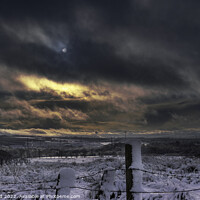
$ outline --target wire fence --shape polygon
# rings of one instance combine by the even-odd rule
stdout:
[[[165,191],[131,191],[131,193],[137,194],[141,193],[146,194],[144,193],[149,194],[168,194],[179,193],[183,193],[195,191],[200,191],[200,188],[195,188],[191,189],[181,190]],[[55,190],[58,188],[56,187],[50,187],[48,188],[44,188],[38,189],[36,188],[23,190],[19,191],[7,190],[1,190],[1,192],[7,192],[9,194],[13,194],[30,191],[35,192],[33,191],[50,190]],[[68,188],[74,189],[78,189],[90,191],[98,192],[101,190],[90,188],[83,187],[77,186],[73,186],[75,187],[70,187]],[[117,193],[122,192],[120,193],[125,193],[128,191],[122,190],[110,190],[109,192]],[[58,189],[66,188],[67,187],[62,187]]]
[[[130,191],[131,193],[136,194],[142,193],[143,194],[167,194],[180,193],[184,193],[191,192],[200,191],[200,188],[193,188],[189,189],[176,190],[166,191]],[[4,190],[0,190],[0,192],[3,192],[9,194],[15,194],[25,192],[30,192],[46,190],[54,190],[58,189],[57,186],[49,186],[49,187],[25,189],[20,191],[21,190],[13,190],[9,189]],[[15,183],[15,182],[10,183],[6,182],[0,182],[1,185],[12,185],[31,184],[36,184],[55,183],[59,180],[57,179],[53,179],[55,180],[38,181],[22,182]],[[187,177],[181,174],[169,174],[161,172],[149,171],[144,169],[134,168],[130,168],[133,170],[141,171],[141,172],[153,174],[158,175],[163,175],[169,177],[173,176],[174,177]],[[89,191],[98,192],[101,190],[99,189],[95,189],[90,186],[88,187],[75,186],[73,187],[68,187],[72,189],[77,189]],[[86,176],[79,176],[75,178],[77,179],[82,179],[92,177],[102,173],[106,171],[106,170],[101,170],[94,173],[90,174]],[[111,190],[108,192],[115,193],[125,193],[128,191],[122,190]],[[119,168],[115,169],[108,169],[107,171],[113,171],[120,170],[124,171],[126,170],[122,168]],[[197,174],[187,174],[187,176],[191,175],[192,176],[197,175],[199,178],[199,175]]]
[[[193,173],[191,174],[187,174],[187,176],[182,174],[170,174],[163,172],[148,171],[148,170],[136,168],[130,168],[133,170],[140,171],[146,173],[152,174],[155,175],[159,175],[171,177],[178,177],[176,178],[182,177],[186,177],[193,176],[193,177],[195,176],[200,178],[200,174]],[[26,184],[33,184],[52,183],[57,181],[57,179],[53,179],[55,180],[36,181],[32,181],[28,182],[29,181],[23,182],[1,182],[0,180],[0,184],[5,185],[9,185]],[[88,175],[82,176],[77,176],[76,179],[83,179],[95,176],[96,175],[101,174],[106,170],[100,170],[96,172]],[[106,171],[118,171],[116,170],[126,171],[126,169],[122,168],[118,168],[114,169],[109,169]]]
[[[0,184],[5,185],[14,185],[29,184],[35,184],[50,183],[55,183],[53,182],[57,181],[57,179],[53,180],[49,180],[43,181],[38,181],[24,182],[11,182],[13,183],[9,182],[10,183],[6,182],[0,182]]]

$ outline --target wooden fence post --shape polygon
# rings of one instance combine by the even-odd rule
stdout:
[[[125,199],[129,200],[133,200],[133,197],[131,192],[130,192],[133,186],[133,180],[132,169],[130,169],[130,167],[132,163],[132,148],[131,144],[125,144],[125,156],[126,172],[126,194],[127,198]]]
[[[115,193],[113,192],[114,188],[114,184],[115,170],[114,168],[107,168],[104,172],[102,177],[98,193],[96,195],[95,199],[104,200],[116,199],[115,198]]]
[[[141,152],[141,141],[137,140],[132,140],[132,141],[126,144],[125,145],[125,155],[126,173],[126,190],[127,200],[142,200],[142,194],[138,193],[134,193],[134,191],[138,192],[142,190],[142,171],[136,169],[142,169]]]

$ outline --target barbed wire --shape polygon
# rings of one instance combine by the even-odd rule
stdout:
[[[181,190],[163,191],[129,191],[132,193],[137,194],[141,193],[154,194],[163,194],[182,193],[197,191],[200,191],[200,188],[194,188],[192,189]],[[32,192],[36,191],[47,190],[51,190],[62,189],[54,186],[46,188],[42,188],[28,189],[19,191],[7,190],[0,190],[0,191],[5,193],[14,194],[22,192],[32,191]],[[133,168],[133,167],[129,169],[132,170],[136,170],[141,171],[147,173],[159,175],[171,176],[176,177],[188,177],[180,174],[166,174],[168,173],[150,171],[143,169],[137,168]],[[57,179],[53,179],[55,180],[39,181],[24,182],[16,183],[12,183],[0,182],[3,185],[10,185],[15,184],[13,185],[20,184],[40,184],[51,183],[55,183],[59,180]],[[77,179],[81,179],[94,176],[103,172],[108,171],[125,170],[127,169],[121,168],[115,168],[111,169],[102,169],[92,174],[85,176],[79,176],[75,178]],[[75,187],[67,187],[73,189],[78,189],[90,191],[94,191],[98,192],[102,189],[86,188],[88,187],[73,186]],[[122,190],[112,190],[108,192],[119,193],[123,193],[128,191]],[[195,174],[190,174],[193,175]]]
[[[93,174],[88,175],[84,176],[79,176],[75,178],[77,179],[82,179],[94,176],[103,172],[103,170],[99,170],[101,171],[96,172]]]
[[[136,168],[131,168],[129,169],[141,171],[143,172],[152,174],[157,175],[161,175],[171,177],[185,177],[187,178],[189,176],[195,176],[199,177],[200,175],[198,174],[187,174],[187,177],[186,175],[178,174],[169,174],[161,172],[149,171],[144,169]],[[13,183],[15,182],[10,183],[6,182],[0,182],[0,184],[5,185],[11,185],[28,184],[36,184],[49,183],[53,183],[57,181],[57,179],[53,179],[55,180],[40,181],[32,182],[34,181],[29,182],[25,182]],[[100,170],[92,174],[84,176],[79,176],[75,178],[78,179],[82,179],[95,176],[95,175],[105,172],[106,170],[108,171],[112,171],[121,170],[126,171],[126,169],[122,168],[115,168],[117,169],[112,169]]]
[[[13,185],[28,184],[34,184],[49,183],[53,183],[57,181],[57,179],[53,180],[41,181],[32,182],[34,181],[28,182],[23,182],[13,183],[15,182],[10,183],[4,182],[0,182],[0,184],[5,185]]]
[[[57,189],[53,187],[51,188],[42,188],[38,189],[40,188],[36,189],[28,189],[19,191],[9,190],[0,190],[0,191],[5,193],[6,192],[12,194],[24,192],[30,191],[35,192],[33,191],[47,190],[53,190]]]
[[[156,175],[160,175],[172,177],[184,177],[191,176],[195,176],[199,177],[200,175],[198,174],[187,174],[187,176],[186,176],[182,174],[169,174],[166,172],[159,172],[151,171],[143,169],[137,168],[131,168],[133,167],[129,168],[133,170],[138,170],[143,172],[152,174]],[[112,171],[121,170],[126,171],[126,169],[124,168],[114,168],[116,169],[111,169],[101,170],[97,172],[96,173],[81,177],[77,177],[77,179],[85,178],[96,175],[103,172],[107,170],[108,171]]]
[[[65,188],[78,189],[90,191],[94,191],[98,192],[102,190],[100,189],[89,188],[77,186],[69,186],[71,187],[65,186],[67,187],[56,187],[44,188],[32,189],[28,189],[19,191],[7,190],[1,190],[1,192],[6,192],[12,194],[24,192],[30,191],[35,192],[33,191],[48,190],[53,190]],[[179,193],[183,193],[195,191],[200,191],[200,188],[195,188],[191,189],[180,190],[166,191],[130,191],[130,193],[137,194],[141,193],[154,194],[166,194]],[[122,190],[110,190],[109,192],[117,193],[122,192],[120,193],[125,193],[128,191]]]
[[[143,172],[152,174],[156,175],[160,175],[172,177],[187,177],[187,176],[180,174],[169,174],[166,172],[161,172],[149,171],[144,169],[134,168],[131,167],[130,169],[134,170],[138,170]],[[189,176],[195,176],[199,177],[200,175],[198,174],[186,174]],[[125,170],[127,169],[122,169]]]
[[[196,188],[192,189],[182,190],[166,191],[129,191],[132,193],[137,193],[135,194],[140,193],[153,193],[157,194],[162,193],[160,194],[164,193],[168,194],[173,193],[179,193],[184,192],[182,193],[187,192],[196,191],[200,191],[200,188]],[[78,189],[93,191],[100,191],[100,188],[99,190],[95,189],[82,187],[75,186],[73,187],[68,187],[73,189],[75,188]],[[118,191],[114,190],[110,190],[109,192],[128,192],[124,190],[116,190]]]
[[[181,177],[187,177],[185,175],[179,174],[167,174],[167,172],[158,172],[146,170],[145,169],[135,168],[132,167],[130,168],[129,169],[141,171],[147,173],[153,174],[156,175],[154,174],[159,175],[163,175],[164,177],[164,175],[168,176]],[[108,169],[108,171],[122,170],[125,171],[127,170],[124,168],[119,168],[115,169]],[[199,177],[200,175],[198,174],[186,174],[189,176],[190,175],[191,176],[195,176]]]
[[[97,175],[98,174],[102,173],[106,171],[115,171],[120,170],[124,170],[126,169],[118,168],[113,169],[115,168],[111,169],[103,169],[105,170],[102,169],[92,174],[91,174],[84,176],[79,176],[75,178],[77,179],[81,179],[86,178]]]
[[[9,182],[10,183],[6,182],[0,182],[0,184],[5,185],[12,185],[27,184],[35,184],[48,183],[52,183],[57,181],[57,179],[53,179],[55,180],[40,181],[32,182],[34,181],[28,182],[16,182],[18,183],[11,182],[13,183]],[[75,178],[77,179],[82,179],[94,176],[103,172],[105,170],[101,170],[97,172],[96,172],[93,174],[92,174],[85,176],[79,176]]]

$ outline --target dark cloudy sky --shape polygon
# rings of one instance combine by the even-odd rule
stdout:
[[[64,0],[22,1],[0,0],[0,131],[30,130],[30,133],[45,134],[47,130],[58,131],[86,131],[93,132],[97,130],[104,131],[124,131],[177,130],[200,129],[200,11],[200,1],[175,0],[103,0],[99,1],[89,0]]]

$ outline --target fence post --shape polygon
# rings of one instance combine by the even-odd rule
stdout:
[[[133,184],[132,180],[133,181],[132,169],[130,169],[130,167],[132,163],[132,148],[131,144],[125,144],[125,156],[126,172],[126,194],[127,198],[125,199],[129,200],[133,200],[133,197],[131,192],[130,192],[132,188]]]
[[[96,198],[98,198],[100,200],[109,200],[116,197],[115,196],[115,195],[113,191],[114,189],[114,185],[115,169],[113,168],[107,168],[104,172],[102,177],[99,190],[97,194],[96,193]]]
[[[55,196],[56,194],[55,200],[57,199],[57,197],[57,196],[63,196],[63,198],[61,197],[61,198],[59,197],[58,199],[61,200],[69,200],[68,195],[69,197],[70,193],[71,187],[74,187],[75,179],[75,173],[73,169],[69,168],[62,168],[59,173],[57,183],[56,189],[56,193]]]
[[[142,169],[141,152],[141,141],[139,140],[132,140],[132,141],[126,144],[125,145],[125,155],[126,173],[126,190],[127,200],[142,200],[142,194],[138,193],[134,193],[131,191],[142,191],[142,172],[139,170],[135,170],[138,169]]]

